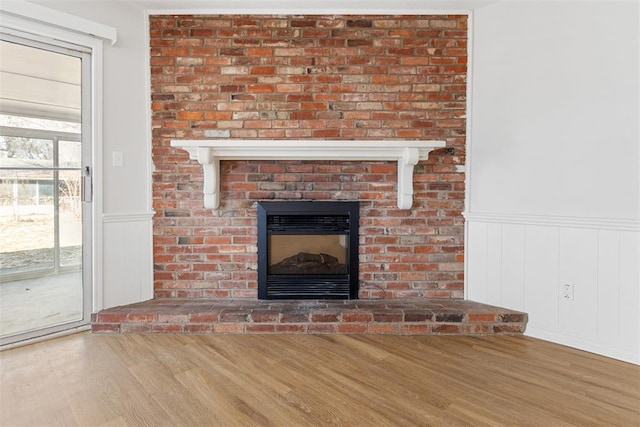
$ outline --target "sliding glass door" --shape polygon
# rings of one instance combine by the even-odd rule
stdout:
[[[90,321],[91,301],[91,186],[90,95],[90,53],[71,46],[51,44],[5,34],[0,36],[0,344],[4,345],[85,325]]]

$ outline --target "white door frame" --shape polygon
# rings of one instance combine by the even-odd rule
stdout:
[[[103,207],[102,203],[103,195],[103,118],[102,102],[103,96],[103,40],[95,37],[77,32],[82,32],[85,28],[75,29],[76,23],[72,18],[65,23],[65,29],[33,21],[33,15],[28,20],[4,13],[0,9],[0,30],[4,33],[49,44],[69,44],[89,51],[91,55],[91,61],[89,81],[90,122],[91,158],[89,163],[92,167],[93,185],[93,201],[90,215],[92,240],[91,255],[91,287],[92,300],[87,312],[94,313],[103,308],[103,255],[102,251],[103,243]],[[45,15],[35,20],[46,21],[46,13],[49,9],[41,8]],[[83,24],[86,20],[78,18],[78,23]],[[113,41],[115,41],[115,30],[113,30]],[[86,324],[85,329],[90,326]]]

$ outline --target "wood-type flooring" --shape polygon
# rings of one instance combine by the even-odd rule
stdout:
[[[355,426],[640,426],[640,367],[528,337],[515,336],[286,335],[97,335],[86,332],[0,352],[0,426],[25,426]]]

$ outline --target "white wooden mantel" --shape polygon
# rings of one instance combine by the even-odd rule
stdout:
[[[234,139],[230,140],[172,140],[170,146],[187,150],[191,159],[196,160],[202,165],[204,174],[204,204],[206,208],[217,209],[220,203],[220,160],[324,160],[347,161],[397,161],[397,204],[399,209],[411,209],[413,202],[413,168],[421,160],[426,160],[430,152],[435,149],[445,147],[445,141],[367,140],[351,141],[339,140],[247,140]]]

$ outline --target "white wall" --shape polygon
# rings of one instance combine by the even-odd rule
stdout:
[[[638,191],[638,82],[638,16],[636,2],[509,2],[477,9],[474,16],[473,125],[472,191],[469,209],[473,211],[628,219],[638,218],[640,195]]]
[[[565,2],[508,2],[488,6],[474,11],[472,91],[467,220],[467,298],[529,312],[528,334],[640,364],[640,312],[639,231],[640,227],[639,138],[639,14],[637,2]],[[574,300],[563,299],[560,284],[574,284]]]

